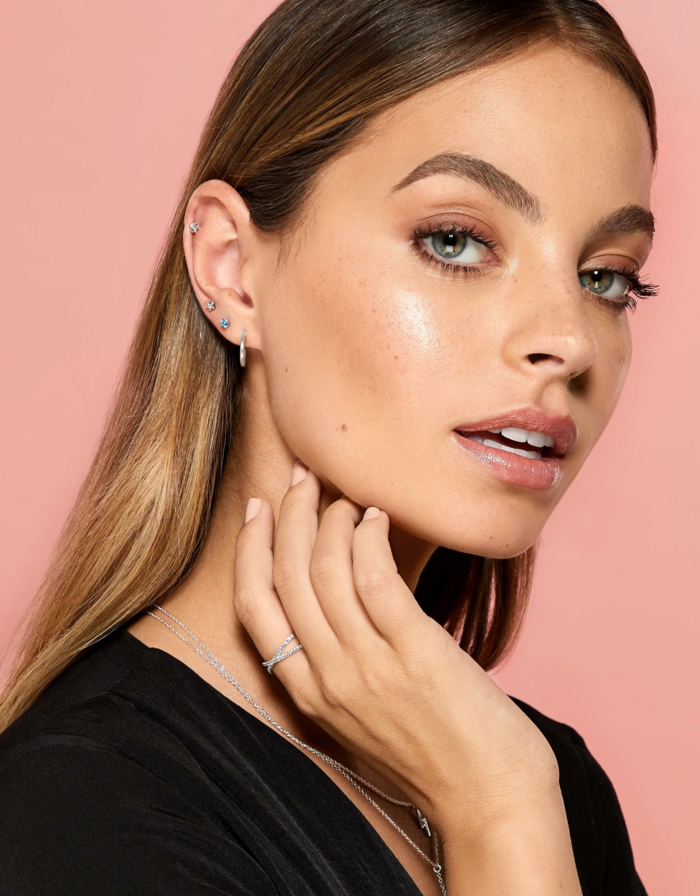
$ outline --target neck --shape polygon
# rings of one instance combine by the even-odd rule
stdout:
[[[260,497],[271,503],[277,521],[282,500],[289,486],[295,457],[272,420],[267,392],[259,377],[252,377],[245,382],[239,426],[239,438],[226,464],[204,548],[197,562],[198,575],[213,579],[226,596],[225,600],[228,605],[232,591],[235,541],[242,524],[247,500],[251,497]],[[398,571],[413,593],[421,573],[436,547],[392,525],[389,536]],[[341,493],[332,483],[324,481],[319,510],[319,520],[329,505],[340,497]]]
[[[244,687],[282,724],[308,743],[327,751],[346,764],[359,770],[355,761],[318,726],[300,713],[279,680],[264,669],[261,656],[235,612],[232,599],[234,584],[235,548],[237,536],[243,522],[246,502],[251,497],[261,497],[271,503],[277,520],[281,502],[288,488],[295,458],[277,430],[269,426],[261,428],[256,419],[247,420],[244,412],[235,450],[227,461],[204,545],[191,571],[183,583],[164,603],[167,609],[194,631]],[[413,592],[420,575],[435,547],[393,526],[390,531],[390,542],[399,573]],[[320,519],[330,504],[341,495],[331,483],[324,484],[319,511]],[[192,660],[185,651],[182,659]],[[168,650],[177,646],[166,642]]]

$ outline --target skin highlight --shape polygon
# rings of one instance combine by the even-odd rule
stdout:
[[[233,605],[235,553],[247,498],[261,496],[270,527],[288,490],[293,461],[298,456],[320,480],[319,517],[335,501],[351,513],[374,504],[390,518],[389,541],[399,574],[411,591],[436,545],[491,557],[513,557],[531,546],[605,428],[622,390],[632,354],[628,314],[580,286],[579,272],[599,267],[642,269],[650,248],[650,220],[637,210],[648,210],[653,165],[645,119],[629,91],[610,75],[558,48],[540,49],[425,90],[373,121],[356,145],[322,169],[302,218],[290,233],[266,235],[252,227],[244,201],[221,180],[202,184],[191,198],[185,222],[199,221],[200,232],[183,234],[190,276],[200,303],[217,302],[212,324],[226,316],[232,325],[221,335],[235,343],[246,328],[248,349],[239,444],[224,478],[205,546],[191,574],[163,606],[185,621],[274,717],[298,735],[400,797],[400,789],[299,709],[280,679],[261,668],[259,650]],[[524,406],[573,417],[579,438],[553,488],[536,491],[506,484],[461,450],[452,433],[456,426]],[[413,233],[435,225],[472,227],[497,248],[476,247],[478,273],[449,272],[430,258],[430,248]],[[535,202],[509,202],[472,175],[442,169],[405,183],[421,165],[444,154],[482,160],[520,185]],[[245,709],[251,709],[236,690],[154,620],[142,616],[128,629],[147,644],[170,652]],[[348,783],[320,762],[401,859],[423,893],[437,892],[431,871]]]

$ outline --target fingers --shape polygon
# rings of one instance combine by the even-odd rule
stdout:
[[[353,579],[356,590],[370,618],[382,636],[394,646],[400,646],[401,640],[408,636],[415,637],[422,629],[427,618],[398,572],[389,541],[390,520],[387,514],[375,507],[369,507],[365,513],[363,520],[354,531],[352,546]]]
[[[318,513],[321,490],[320,480],[297,460],[292,476],[292,482],[281,503],[275,534],[273,565],[273,579],[274,587],[297,635],[309,650],[310,662],[322,662],[329,649],[337,644],[337,640],[320,604],[310,579],[310,564],[318,529]]]
[[[371,507],[361,520],[361,508],[345,496],[328,507],[319,525],[318,514],[321,492],[321,480],[297,461],[289,488],[282,501],[276,526],[270,503],[253,498],[249,505],[257,514],[247,513],[236,544],[234,602],[237,614],[265,661],[270,659],[293,632],[296,636],[285,645],[284,653],[300,645],[304,647],[273,666],[274,673],[286,684],[293,684],[294,675],[309,676],[311,672],[336,666],[342,649],[371,654],[383,639],[397,647],[412,627],[414,636],[426,618],[397,571],[389,541],[389,519],[387,514]]]
[[[239,532],[236,544],[234,567],[234,608],[239,619],[249,634],[260,654],[265,660],[272,658],[276,650],[294,630],[283,606],[273,586],[273,558],[272,549],[274,518],[270,504],[254,497],[248,503],[245,523]],[[303,689],[310,675],[308,656],[303,649],[271,667],[273,671],[286,687],[294,682]],[[304,642],[299,639],[291,640],[285,651]]]
[[[276,527],[270,502],[253,499],[248,503],[261,508],[255,517],[249,514],[237,537],[234,572],[234,609],[265,661],[271,659],[284,640],[293,632],[297,636],[285,648],[284,653],[301,644],[303,649],[273,665],[273,673],[287,686],[295,683],[291,675],[295,667],[307,674],[312,664],[331,664],[337,640],[325,617],[309,580],[309,564],[318,525],[318,508],[320,496],[320,481],[313,474],[300,478],[307,471],[303,465],[295,465],[292,482],[282,502]]]
[[[367,650],[370,639],[381,637],[358,595],[353,580],[352,545],[355,529],[362,517],[362,509],[347,497],[342,497],[327,508],[320,523],[310,565],[310,579],[324,613],[338,640],[345,649],[360,646]]]

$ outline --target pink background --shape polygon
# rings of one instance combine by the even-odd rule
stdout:
[[[4,137],[0,144],[3,178],[2,248],[4,292],[0,383],[2,403],[0,647],[4,647],[43,574],[52,548],[96,445],[153,262],[210,103],[238,47],[275,3],[243,0],[125,0],[38,2],[6,4],[0,62]],[[658,243],[647,272],[663,286],[662,296],[641,306],[633,320],[637,354],[620,410],[590,461],[544,533],[535,595],[517,653],[495,677],[508,692],[577,728],[613,780],[627,818],[638,868],[651,895],[696,896],[700,891],[697,851],[698,636],[697,542],[700,494],[689,455],[700,432],[697,396],[700,308],[692,273],[699,254],[700,145],[699,7],[685,0],[616,0],[609,2],[651,75],[660,109],[660,156],[653,203],[659,222]]]

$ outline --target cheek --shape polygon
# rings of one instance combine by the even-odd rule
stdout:
[[[371,451],[380,468],[390,432],[410,434],[423,409],[430,407],[435,378],[451,353],[440,317],[429,300],[400,282],[400,273],[380,264],[339,258],[330,270],[315,264],[295,264],[293,276],[274,287],[275,299],[264,322],[266,367],[274,419],[291,448],[298,449],[303,439],[307,458],[316,455],[325,467],[329,457],[358,456],[358,452]]]
[[[602,416],[606,425],[617,405],[629,371],[632,355],[632,343],[630,329],[628,320],[625,316],[619,323],[619,328],[611,328],[603,334],[600,341],[602,357],[606,360],[602,368],[605,382],[601,384],[602,395],[600,399],[602,407]]]
[[[619,401],[628,373],[632,356],[632,345],[629,324],[625,317],[612,322],[603,319],[596,328],[596,336],[598,347],[598,356],[589,371],[585,382],[581,383],[581,392],[573,390],[572,395],[576,411],[575,415],[580,422],[581,432],[581,452],[576,469],[582,464],[604,431]]]

